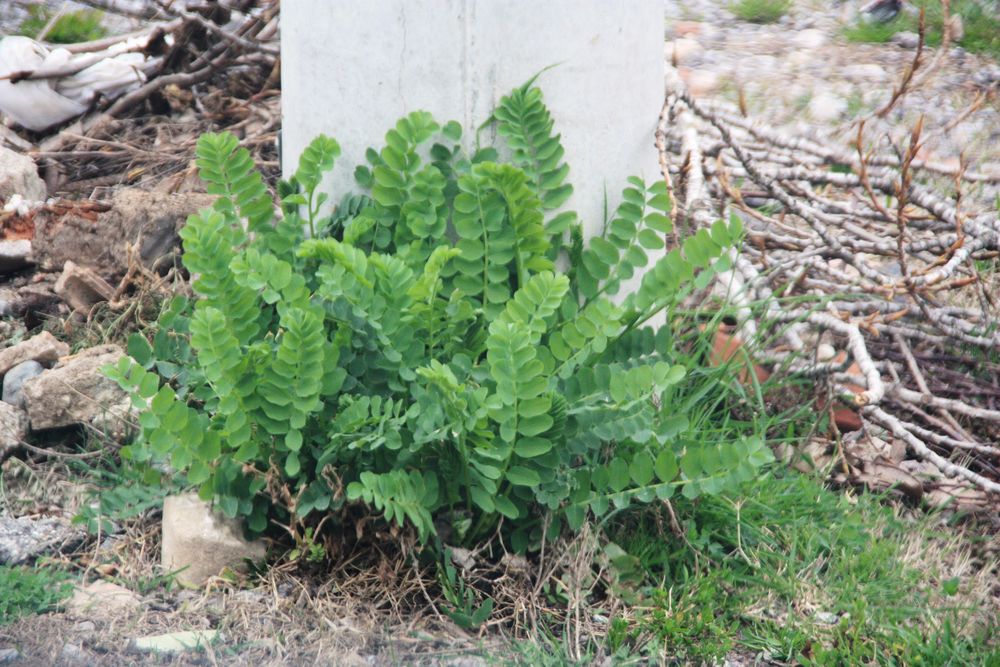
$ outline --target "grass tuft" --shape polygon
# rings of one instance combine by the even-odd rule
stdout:
[[[68,575],[61,571],[48,569],[17,566],[0,566],[0,626],[9,624],[23,616],[49,611],[72,592],[72,584],[67,581]]]
[[[1000,16],[976,0],[952,0],[950,12],[952,16],[961,15],[965,34],[956,44],[973,53],[984,53],[1000,59]],[[919,20],[917,16],[907,12],[901,12],[895,19],[887,23],[879,23],[862,21],[845,29],[845,35],[848,41],[881,43],[888,42],[897,32],[906,31],[917,32]],[[926,27],[926,43],[930,46],[941,45],[943,32],[943,14],[939,0],[913,0],[914,6],[925,9]]]
[[[57,18],[54,24],[44,36],[44,40],[53,43],[66,44],[84,42],[98,39],[105,36],[106,32],[102,25],[103,13],[97,10],[80,10],[65,13]],[[19,27],[18,33],[35,39],[55,15],[51,9],[39,4],[28,6],[29,16],[23,21]]]
[[[741,0],[730,7],[730,11],[738,17],[748,22],[764,24],[777,22],[786,14],[791,5],[791,0]]]

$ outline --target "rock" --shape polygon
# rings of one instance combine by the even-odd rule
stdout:
[[[825,33],[819,29],[809,28],[810,29],[801,30],[791,37],[790,41],[794,46],[804,49],[815,49],[824,45],[827,41],[827,37]]]
[[[0,317],[6,317],[12,315],[15,309],[15,305],[17,298],[17,294],[10,290],[0,289]]]
[[[890,38],[890,42],[904,49],[915,49],[919,43],[919,37],[917,33],[910,31],[901,31],[896,33]]]
[[[961,14],[953,14],[950,19],[949,23],[950,23],[951,38],[953,42],[959,42],[965,37],[964,28],[964,23]]]
[[[81,633],[93,633],[96,629],[96,624],[91,621],[82,621],[75,624],[74,623],[73,630]]]
[[[61,654],[61,658],[68,663],[86,663],[90,662],[87,652],[78,644],[67,643],[63,647]]]
[[[687,65],[697,64],[701,61],[701,57],[704,52],[704,48],[696,39],[685,37],[671,42],[667,42],[665,46],[665,54],[668,61],[674,62],[675,58],[678,64]]]
[[[28,267],[31,263],[29,258],[32,252],[32,243],[28,240],[20,239],[22,240],[4,240],[0,241],[0,275],[17,271]]]
[[[22,388],[25,381],[42,373],[44,369],[41,364],[33,360],[28,360],[13,367],[3,376],[2,393],[2,402],[21,408],[23,404]]]
[[[52,211],[47,209],[36,214],[33,251],[37,262],[48,270],[59,270],[68,261],[106,273],[123,273],[127,270],[130,256],[127,248],[134,245],[138,250],[138,258],[146,267],[155,268],[168,261],[179,246],[179,232],[188,216],[212,205],[217,198],[212,195],[186,193],[182,195],[125,189],[116,193],[111,200],[98,207],[93,203]]]
[[[681,76],[685,81],[692,96],[697,97],[702,97],[710,94],[716,90],[719,80],[719,75],[715,72],[708,70],[689,70],[686,74],[682,71]]]
[[[853,79],[874,80],[879,81],[884,80],[888,76],[885,70],[881,66],[870,63],[865,64],[859,64],[853,65],[843,68],[842,75],[849,79]]]
[[[107,433],[109,426],[114,426],[108,435],[120,441],[128,432],[127,424],[131,409],[129,398],[116,382],[104,376],[101,370],[102,366],[115,364],[124,354],[115,346],[99,346],[65,359],[52,369],[27,381],[22,390],[31,428],[35,430],[57,428],[78,424],[89,424]]]
[[[22,563],[45,553],[56,550],[67,544],[78,542],[83,535],[80,530],[59,519],[50,517],[40,518],[24,517],[16,518],[0,516],[0,564],[14,565]]]
[[[115,289],[91,269],[77,266],[73,261],[66,261],[62,272],[54,287],[54,291],[72,308],[77,312],[83,314],[88,314],[95,304],[113,300]]]
[[[813,119],[819,122],[833,122],[840,118],[846,111],[848,106],[846,100],[836,96],[826,91],[822,91],[814,95],[810,101],[808,107],[809,113]]]
[[[21,657],[19,652],[13,648],[0,649],[0,664],[9,664],[18,661]]]
[[[0,402],[0,454],[18,448],[21,442],[27,437],[28,421],[26,413],[21,409],[5,402]]]
[[[194,631],[184,631],[138,638],[132,642],[133,649],[141,652],[174,653],[189,650],[208,645],[217,640],[219,636],[218,630],[198,630]]]
[[[33,360],[42,364],[51,364],[69,353],[69,346],[57,340],[51,333],[44,331],[24,341],[0,351],[0,375],[4,375],[15,366],[29,360]]]
[[[674,34],[679,37],[686,36],[696,36],[701,33],[704,27],[703,23],[695,21],[677,21],[674,25]]]
[[[35,163],[31,158],[4,147],[0,145],[0,199],[6,200],[15,195],[21,195],[25,200],[43,201],[47,198],[48,194],[44,181],[39,177]]]
[[[172,572],[180,570],[176,576],[178,582],[185,586],[200,587],[210,578],[218,575],[225,568],[242,569],[244,559],[261,560],[266,554],[266,547],[261,540],[248,541],[242,537],[242,528],[239,522],[225,517],[199,498],[195,492],[167,497],[164,502],[162,522],[162,566],[165,571]]]
[[[116,617],[136,611],[141,607],[142,603],[138,595],[127,588],[102,580],[98,580],[80,587],[76,587],[72,596],[66,606],[68,613],[81,618],[107,618]]]

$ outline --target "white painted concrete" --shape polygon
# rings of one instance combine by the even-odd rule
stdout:
[[[400,116],[417,109],[429,110],[440,123],[458,119],[465,131],[466,148],[501,97],[547,66],[557,64],[538,79],[565,146],[575,193],[568,205],[578,211],[589,233],[599,230],[604,221],[605,195],[612,211],[629,174],[659,179],[654,140],[655,127],[664,96],[664,0],[291,0],[282,5],[283,164],[286,175],[294,171],[301,150],[321,131],[336,138],[344,149],[331,182],[334,202],[348,189],[356,190],[352,173],[368,146],[382,147],[384,134]]]

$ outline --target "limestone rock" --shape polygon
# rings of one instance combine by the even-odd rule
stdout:
[[[2,402],[18,407],[23,407],[23,399],[22,390],[24,382],[31,378],[41,374],[44,370],[43,366],[35,360],[27,360],[12,368],[3,376],[2,393]]]
[[[244,559],[257,560],[263,559],[266,554],[266,547],[261,540],[248,541],[243,537],[240,523],[225,517],[199,498],[195,493],[167,497],[164,502],[162,524],[163,528],[161,561],[165,571],[172,572],[182,570],[176,574],[177,582],[187,586],[199,587],[226,568],[237,569],[242,568]]]
[[[72,261],[66,261],[62,272],[54,287],[54,291],[72,308],[79,313],[86,314],[98,303],[113,300],[115,291],[112,286],[91,269],[78,266]]]
[[[4,375],[14,367],[26,361],[33,360],[44,365],[54,363],[61,357],[69,354],[69,345],[59,341],[50,333],[45,331],[6,349],[0,351],[0,375]]]
[[[127,394],[112,380],[104,376],[101,370],[102,366],[115,364],[124,354],[118,347],[109,345],[86,350],[75,356],[66,358],[54,368],[27,381],[22,389],[24,401],[32,429],[39,430],[63,427],[78,424],[91,424],[105,432],[109,423],[127,421],[131,408]],[[124,424],[120,433],[116,430],[111,435],[117,439],[125,434]]]
[[[0,454],[18,447],[20,443],[27,436],[28,421],[26,413],[19,408],[4,402],[0,402]]]
[[[20,239],[22,240],[4,240],[0,241],[0,275],[17,271],[27,267],[31,264],[30,256],[32,251],[32,243],[28,240]]]
[[[67,603],[67,610],[70,614],[82,618],[90,618],[119,617],[124,614],[138,610],[141,605],[141,600],[137,594],[121,586],[103,580],[99,580],[82,586],[76,587],[73,595]]]
[[[23,517],[15,518],[0,516],[0,564],[12,565],[22,563],[42,554],[55,550],[66,544],[76,542],[83,536],[80,530],[59,519],[50,517],[41,518]]]
[[[34,162],[31,158],[4,147],[0,146],[0,199],[7,200],[16,194],[21,195],[24,199],[34,201],[44,201],[48,195],[45,183],[39,176]]]

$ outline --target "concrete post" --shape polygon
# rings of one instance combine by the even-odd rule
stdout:
[[[577,210],[589,234],[601,229],[606,205],[613,211],[628,175],[639,175],[649,180],[659,178],[654,141],[655,127],[664,96],[664,0],[293,0],[282,5],[283,167],[286,176],[294,171],[300,152],[321,131],[336,138],[344,150],[330,183],[333,201],[355,187],[352,176],[354,166],[363,163],[366,147],[382,148],[384,134],[403,114],[420,109],[430,111],[440,123],[455,119],[463,125],[466,149],[501,97],[549,65],[553,66],[538,79],[565,147],[575,194],[567,206]]]

